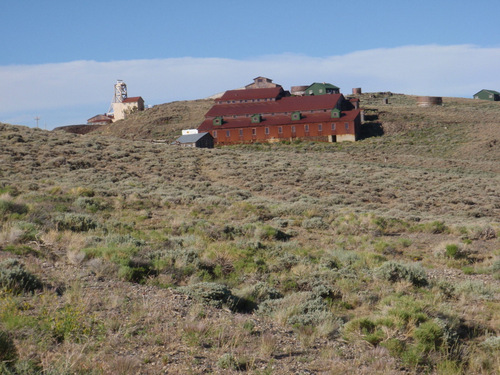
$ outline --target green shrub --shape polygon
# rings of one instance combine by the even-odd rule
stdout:
[[[237,359],[233,354],[229,353],[224,353],[217,361],[217,366],[222,369],[225,370],[229,370],[246,371],[248,368],[248,361],[243,358]]]
[[[232,310],[239,310],[242,306],[243,301],[241,301],[236,297],[232,293],[225,285],[209,282],[202,282],[195,284],[177,288],[177,290],[182,293],[187,295],[196,300],[205,304],[219,308],[226,306]]]
[[[27,213],[28,209],[27,205],[23,204],[16,203],[8,200],[0,199],[0,215],[15,214],[17,214],[22,215]]]
[[[85,209],[93,213],[100,211],[108,207],[101,201],[95,198],[91,197],[89,197],[81,196],[75,200],[74,205],[82,209]]]
[[[83,214],[66,213],[55,217],[55,223],[58,230],[69,230],[75,232],[84,232],[98,228],[98,224],[91,216]]]
[[[459,283],[455,288],[455,293],[458,295],[463,294],[472,298],[473,299],[480,299],[489,300],[493,298],[495,294],[495,292],[490,286],[486,285],[481,281],[477,280],[467,280]]]
[[[453,259],[460,259],[465,257],[465,255],[461,250],[458,245],[454,244],[448,244],[450,245],[446,245],[445,252],[446,256]]]
[[[123,261],[118,271],[118,276],[122,279],[126,281],[140,283],[144,281],[147,277],[153,274],[153,270],[151,268],[151,264],[147,261],[139,259],[131,259]]]
[[[391,295],[382,300],[382,304],[385,305],[390,306],[386,314],[393,322],[396,327],[403,330],[410,329],[414,325],[420,324],[428,320],[429,316],[425,311],[426,306],[412,297],[403,295],[404,296]]]
[[[262,240],[267,240],[288,241],[291,237],[291,235],[284,232],[269,225],[262,226],[264,227],[259,228],[257,232],[256,233],[257,237]]]
[[[28,292],[32,292],[42,288],[42,284],[37,277],[33,275],[24,269],[24,266],[14,259],[8,259],[0,263],[0,287],[11,291],[15,293]]]
[[[436,365],[436,371],[437,375],[452,375],[463,374],[463,369],[461,364],[451,360],[443,360]]]
[[[328,224],[324,222],[322,217],[313,217],[308,219],[304,219],[302,222],[302,227],[306,229],[326,229],[328,228]]]
[[[286,296],[280,299],[269,299],[261,303],[258,309],[258,313],[267,316],[282,315],[285,322],[293,326],[315,326],[335,318],[329,310],[327,302],[322,298],[316,296],[311,292],[298,292]]]
[[[373,345],[377,345],[385,338],[385,334],[381,328],[377,323],[370,319],[365,317],[354,319],[345,324],[343,331],[344,335],[346,339],[351,339],[359,337]]]
[[[395,338],[391,338],[381,343],[380,345],[385,348],[388,349],[390,354],[395,357],[400,357],[401,355],[404,351],[406,347],[406,345],[404,341]]]
[[[8,193],[7,194],[14,197],[18,195],[19,195],[19,191],[17,187],[8,185],[6,186],[0,186],[0,195]]]
[[[284,296],[276,289],[270,286],[264,282],[259,282],[252,286],[250,293],[246,296],[254,301],[254,302],[259,303],[269,299],[278,299]]]
[[[388,281],[395,282],[403,280],[407,280],[416,286],[424,286],[428,285],[428,281],[426,273],[424,269],[420,265],[399,263],[392,261],[388,261],[382,265],[382,266],[375,270],[376,273],[379,277]]]
[[[444,332],[443,328],[435,322],[430,320],[421,324],[415,331],[413,335],[416,341],[425,352],[436,350],[443,344]]]
[[[499,276],[500,278],[500,260],[497,260],[492,264],[491,269],[491,270],[494,276]]]
[[[217,366],[222,369],[227,370],[236,370],[237,366],[237,362],[235,358],[232,354],[228,353],[224,353],[217,361]]]
[[[0,364],[4,363],[9,364],[13,363],[17,359],[18,355],[16,347],[12,338],[7,332],[0,330]],[[1,368],[0,366],[0,373],[2,373]]]

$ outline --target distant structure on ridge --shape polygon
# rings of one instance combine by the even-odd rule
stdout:
[[[473,98],[476,99],[486,100],[495,101],[500,101],[500,92],[493,90],[484,89],[474,94]]]
[[[127,115],[139,111],[143,111],[145,107],[143,98],[139,96],[135,97],[128,97],[127,86],[125,82],[121,80],[118,80],[114,86],[114,93],[113,98],[107,113],[97,115],[87,120],[87,125],[105,125],[120,120],[125,119]]]
[[[117,81],[114,87],[114,94],[109,110],[108,108],[108,113],[110,113],[114,112],[114,108],[116,103],[122,103],[126,98],[127,100],[127,87],[126,83],[121,80],[117,80]]]

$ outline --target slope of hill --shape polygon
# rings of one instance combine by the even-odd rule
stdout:
[[[367,113],[364,134],[382,134],[353,143],[329,144],[303,142],[190,150],[128,138],[165,138],[173,135],[173,121],[155,136],[149,119],[138,128],[132,123],[110,135],[92,133],[82,136],[0,124],[0,338],[2,370],[14,373],[82,373],[105,374],[167,373],[282,374],[300,373],[417,374],[496,374],[500,368],[500,170],[498,104],[445,97],[443,107],[416,108],[412,97],[394,94],[384,106],[378,95],[368,94],[361,99]],[[177,103],[183,127],[204,111],[205,102]],[[170,117],[174,110],[165,108],[157,118]],[[193,105],[199,110],[196,116],[182,112]]]
[[[127,119],[118,121],[100,130],[101,134],[117,136],[128,139],[165,139],[171,141],[178,137],[183,129],[197,128],[203,120],[206,112],[210,109],[213,104],[213,100],[197,100],[193,101],[181,101],[157,105],[150,109],[144,111],[131,114]]]

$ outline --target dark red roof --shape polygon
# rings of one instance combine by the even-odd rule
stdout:
[[[336,107],[338,102],[343,99],[343,94],[330,94],[326,95],[293,97],[284,97],[275,101],[267,101],[229,104],[216,104],[208,111],[205,117],[210,118],[222,116],[226,119],[226,116],[253,114],[266,114],[290,112],[299,111],[303,112],[305,111],[330,110]],[[259,91],[260,89],[247,90],[250,91]],[[270,90],[268,89],[261,89],[264,90]]]
[[[223,125],[213,125],[213,119],[206,119],[197,129],[201,131],[208,131],[220,129],[245,128],[254,127],[288,125],[314,123],[332,123],[339,122],[339,123],[352,121],[360,114],[360,110],[350,110],[341,112],[341,118],[332,118],[330,112],[316,113],[303,113],[301,120],[291,120],[291,115],[264,115],[260,123],[251,123],[251,117],[245,118],[224,118]]]
[[[230,90],[226,91],[221,98],[217,99],[217,101],[237,101],[244,100],[261,99],[278,98],[283,91],[282,87],[276,87],[272,88],[262,88],[252,89]]]
[[[122,102],[124,103],[128,103],[139,102],[137,101],[142,100],[142,97],[138,96],[139,97],[129,97],[123,100]]]

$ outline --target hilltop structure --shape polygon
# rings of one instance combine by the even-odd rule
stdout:
[[[243,90],[230,90],[225,92],[223,96],[215,100],[215,105],[206,113],[204,122],[198,127],[198,131],[211,133],[216,145],[261,142],[274,142],[284,140],[305,139],[332,142],[355,141],[359,134],[361,123],[360,111],[357,107],[357,102],[346,100],[342,94],[334,93],[330,90],[321,95],[292,96],[279,85],[266,88],[254,88]]]
[[[117,103],[113,103],[113,113],[114,115],[113,122],[123,119],[125,119],[126,115],[137,111],[143,111],[145,107],[144,106],[144,101],[142,97],[138,96],[139,97],[132,97],[123,99],[123,101]]]
[[[260,76],[253,79],[254,82],[250,84],[245,86],[245,89],[251,89],[270,88],[280,87],[282,86],[274,83],[273,83],[271,79],[264,77]]]
[[[474,94],[473,98],[476,99],[486,100],[495,101],[500,101],[500,92],[493,90],[484,89]]]
[[[94,116],[86,121],[88,125],[105,125],[120,120],[125,119],[126,115],[138,111],[143,111],[145,108],[143,98],[139,96],[135,97],[128,97],[127,86],[122,80],[117,80],[114,86],[114,95],[111,104],[107,113]]]

